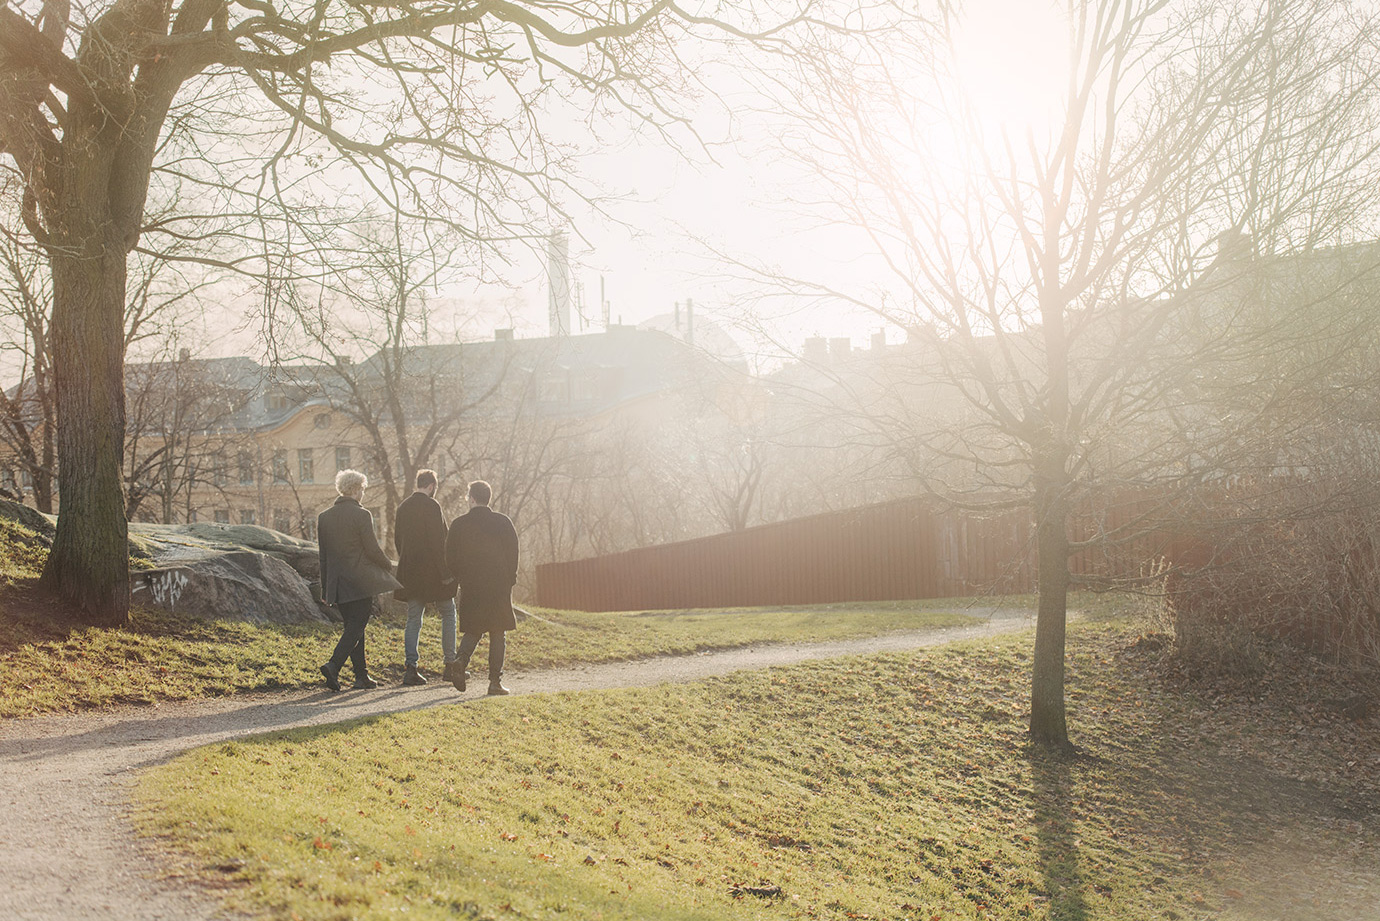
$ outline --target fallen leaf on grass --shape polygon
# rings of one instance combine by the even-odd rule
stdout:
[[[735,885],[730,887],[729,892],[735,897],[740,897],[744,895],[750,895],[761,898],[778,898],[784,896],[780,886],[765,884],[753,886],[743,886]]]

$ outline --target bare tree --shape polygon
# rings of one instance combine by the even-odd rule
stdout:
[[[4,260],[0,277],[0,320],[6,336],[0,350],[11,360],[19,382],[8,391],[0,390],[0,437],[14,465],[14,473],[31,484],[34,506],[40,511],[52,515],[56,460],[56,408],[53,390],[48,332],[51,300],[51,290],[46,269],[37,253],[8,232],[0,235],[0,260]],[[23,495],[16,491],[15,500],[21,500]]]
[[[371,480],[384,491],[383,523],[385,540],[390,540],[396,508],[409,493],[417,470],[435,465],[453,451],[470,415],[504,386],[509,356],[499,351],[457,341],[434,343],[426,294],[449,276],[454,250],[445,240],[432,238],[423,226],[395,221],[391,225],[365,224],[366,237],[351,245],[354,255],[310,307],[299,305],[297,314],[311,352],[325,357],[323,361],[306,357],[309,381],[366,441]]]
[[[1350,240],[1374,227],[1377,183],[1373,131],[1378,67],[1372,20],[1348,5],[1200,4],[1158,0],[1071,0],[1063,5],[1070,66],[1046,127],[995,118],[974,101],[953,61],[965,14],[959,4],[939,3],[923,21],[904,3],[891,8],[893,28],[858,40],[830,38],[814,55],[799,57],[799,82],[784,81],[799,122],[797,154],[831,185],[836,217],[860,231],[890,278],[887,293],[776,278],[794,293],[823,302],[850,303],[911,331],[909,409],[867,408],[876,420],[900,420],[926,485],[954,501],[976,502],[993,492],[1034,512],[1039,593],[1031,701],[1031,737],[1041,743],[1068,745],[1064,690],[1065,626],[1074,508],[1097,489],[1209,475],[1216,461],[1202,454],[1202,415],[1184,408],[1202,374],[1244,360],[1259,336],[1244,338],[1238,252],[1295,253]]]
[[[242,411],[246,396],[237,381],[225,380],[216,364],[191,358],[191,349],[180,347],[180,339],[167,344],[177,355],[135,365],[127,372],[127,422],[124,472],[127,519],[132,520],[141,515],[167,523],[190,519],[199,491],[216,490],[225,485],[216,481],[216,457],[228,449],[243,450],[253,443],[252,434],[236,432],[236,415]],[[148,500],[157,500],[157,510],[147,509]]]
[[[333,222],[372,199],[411,216],[448,223],[459,231],[478,263],[496,242],[533,234],[568,192],[568,149],[543,131],[539,116],[547,102],[582,92],[596,111],[621,110],[654,131],[671,134],[685,122],[663,93],[694,77],[674,56],[675,42],[694,26],[717,24],[722,34],[773,33],[745,4],[730,23],[712,23],[665,0],[610,4],[592,0],[552,3],[535,0],[412,0],[367,7],[349,3],[111,0],[75,5],[59,0],[22,0],[0,7],[0,152],[23,188],[23,224],[47,254],[55,287],[51,327],[57,400],[59,470],[83,472],[64,483],[59,527],[43,581],[77,603],[96,622],[121,623],[129,600],[121,474],[125,412],[122,377],[128,254],[138,249],[161,253],[168,239],[200,240],[217,227],[233,242],[200,257],[265,278],[265,314],[272,318],[280,283],[329,260],[320,249]]]
[[[52,514],[58,475],[56,460],[56,382],[53,372],[51,325],[53,291],[48,266],[37,247],[7,229],[0,234],[0,326],[8,335],[1,349],[13,356],[20,383],[0,396],[0,438],[31,487],[35,508]],[[123,335],[125,352],[176,349],[178,339],[199,310],[199,296],[210,280],[203,274],[189,275],[168,262],[139,255],[132,261]],[[166,382],[156,375],[145,374],[127,384],[141,409],[167,401]],[[145,482],[144,474],[134,475],[140,447],[130,446],[125,460],[130,467],[127,514],[132,515],[144,498],[134,481]],[[137,411],[130,416],[127,436],[151,433],[145,413]],[[161,440],[168,419],[163,417],[157,429]],[[169,436],[175,440],[181,436],[181,430]]]

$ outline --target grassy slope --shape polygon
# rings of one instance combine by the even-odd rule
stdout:
[[[334,647],[339,628],[328,626],[281,627],[195,619],[135,608],[128,627],[116,630],[65,625],[62,609],[38,599],[26,587],[37,577],[44,556],[28,531],[0,518],[0,718],[103,705],[218,696],[241,691],[311,687],[320,683],[318,667]],[[519,670],[738,646],[775,640],[814,641],[966,623],[960,601],[816,606],[808,608],[638,614],[595,614],[545,611],[521,624],[509,645],[509,668]],[[385,681],[402,678],[403,620],[395,614],[373,621],[368,631],[372,672]],[[428,613],[421,642],[422,666],[439,670],[441,663],[439,619]],[[481,672],[486,654],[481,648],[474,663]]]
[[[1366,821],[1380,801],[1359,759],[1380,754],[1380,746],[1358,755],[1345,725],[1297,706],[1291,690],[1210,704],[1156,676],[1147,657],[1127,652],[1124,628],[1090,624],[1071,633],[1070,699],[1084,758],[1063,759],[1031,753],[1022,735],[1028,638],[1013,637],[942,650],[789,668],[657,689],[515,698],[262,737],[192,752],[146,777],[140,791],[145,826],[191,857],[201,875],[232,882],[233,903],[259,916],[309,919],[436,918],[1008,918],[1015,919],[1374,918],[1374,877],[1319,871],[1319,854],[1372,867],[1377,830]]]

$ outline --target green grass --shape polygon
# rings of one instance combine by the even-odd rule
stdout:
[[[319,665],[328,657],[338,637],[338,627],[323,625],[289,627],[203,620],[136,608],[127,627],[114,630],[66,625],[61,610],[14,583],[37,577],[17,542],[0,550],[11,580],[0,600],[0,718],[125,703],[191,699],[236,693],[313,687],[320,683]],[[815,606],[807,608],[605,614],[545,611],[521,624],[508,643],[510,671],[744,646],[762,642],[825,640],[967,623],[960,601]],[[384,682],[402,679],[404,617],[395,611],[370,623],[368,638],[371,671]],[[442,660],[438,617],[428,611],[421,641],[422,665],[439,671]],[[483,648],[474,660],[479,667],[486,661]]]
[[[0,586],[11,587],[19,583],[35,580],[40,575],[47,553],[42,543],[33,531],[11,519],[0,516]]]
[[[1160,682],[1147,659],[1128,652],[1126,626],[1097,624],[1071,630],[1070,705],[1082,758],[1056,757],[1027,747],[1024,730],[1029,637],[1011,637],[920,653],[834,661],[650,689],[510,698],[270,735],[193,751],[143,777],[138,793],[142,827],[191,860],[193,873],[228,891],[231,905],[256,917],[316,919],[447,918],[712,919],[1146,919],[1371,917],[1375,892],[1349,915],[1337,888],[1302,856],[1254,878],[1282,828],[1304,855],[1373,854],[1378,834],[1363,818],[1380,800],[1356,775],[1299,780],[1340,753],[1299,743],[1299,716],[1287,701],[1255,697],[1215,710],[1193,692]],[[1310,914],[1311,899],[1330,899],[1326,912]],[[1334,807],[1349,796],[1351,818]]]

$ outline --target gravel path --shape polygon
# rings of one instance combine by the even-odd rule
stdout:
[[[462,698],[452,687],[436,681],[422,688],[387,687],[365,692],[302,691],[255,695],[0,722],[0,915],[13,921],[45,919],[187,921],[216,917],[220,905],[211,893],[171,876],[164,858],[135,836],[127,819],[128,792],[139,771],[197,746],[262,732],[445,705],[470,705],[483,701],[483,681]],[[1034,623],[1028,612],[1008,610],[967,610],[988,619],[983,624],[818,644],[761,645],[742,649],[504,675],[515,694],[648,686],[825,658],[907,650],[1022,629]]]

